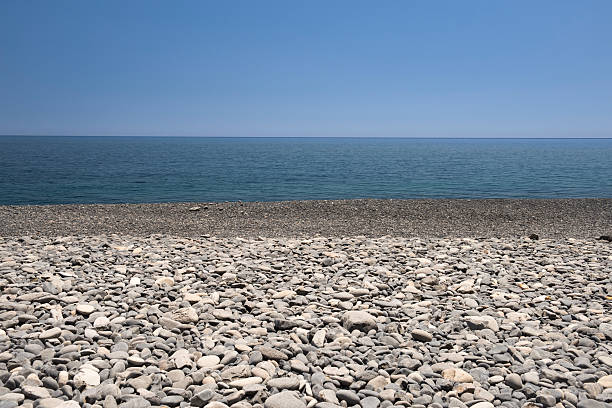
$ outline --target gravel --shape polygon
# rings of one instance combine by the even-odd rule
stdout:
[[[603,235],[612,236],[612,199],[549,199],[433,200],[380,200],[353,200],[272,202],[188,203],[91,205],[20,206],[0,206],[0,236],[39,236],[100,235],[116,234],[141,236],[160,234],[189,237],[208,235],[219,237],[312,237],[316,236],[341,237],[361,235],[371,237],[389,236],[412,237],[516,237],[534,235],[540,238],[597,238]]]
[[[179,407],[238,408],[431,407],[510,408],[553,407],[610,407],[612,403],[612,244],[604,240],[547,237],[538,239],[523,237],[481,238],[318,237],[298,238],[246,238],[113,235],[0,238],[0,407]]]

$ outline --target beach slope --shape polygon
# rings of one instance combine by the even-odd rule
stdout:
[[[91,205],[11,206],[0,206],[0,236],[54,236],[116,234],[139,236],[157,234],[191,237],[206,235],[221,237],[297,237],[320,236],[339,237],[361,235],[371,237],[381,236],[430,237],[514,237],[535,234],[547,238],[593,238],[612,233],[612,199],[500,199],[478,200],[387,200],[366,199],[354,200],[271,202],[188,203]]]

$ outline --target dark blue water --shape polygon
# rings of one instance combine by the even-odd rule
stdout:
[[[8,137],[0,137],[0,204],[117,203],[190,201],[257,201],[365,198],[543,198],[566,197],[612,197],[612,139],[373,139],[315,138],[234,138],[131,137]]]

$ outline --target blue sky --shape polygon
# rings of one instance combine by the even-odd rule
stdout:
[[[612,137],[612,1],[539,0],[477,1],[295,1],[136,1],[49,1],[3,0],[0,13],[0,134],[137,135],[251,136],[517,137]]]

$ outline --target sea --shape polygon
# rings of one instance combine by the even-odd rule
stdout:
[[[140,137],[36,136],[0,136],[0,205],[253,201],[328,200],[366,198],[405,199],[564,198],[612,198],[612,139],[517,139],[345,138],[286,138]]]

